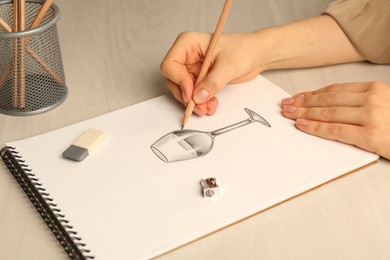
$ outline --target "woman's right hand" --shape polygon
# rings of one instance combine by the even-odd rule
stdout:
[[[161,67],[161,72],[166,76],[168,88],[172,93],[175,98],[186,106],[192,98],[196,104],[194,112],[199,115],[210,115],[215,113],[218,106],[218,101],[215,96],[227,83],[238,83],[250,80],[262,71],[258,60],[260,55],[254,52],[259,49],[254,40],[256,34],[224,34],[220,36],[212,57],[212,61],[208,72],[204,80],[200,82],[197,86],[194,86],[201,69],[212,35],[207,33],[188,32],[180,34],[162,62]]]

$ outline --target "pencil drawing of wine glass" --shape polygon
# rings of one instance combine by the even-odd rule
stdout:
[[[248,114],[249,118],[231,125],[209,132],[205,132],[197,130],[176,130],[165,135],[152,144],[151,147],[152,151],[163,161],[167,163],[182,161],[197,158],[206,155],[212,150],[215,137],[240,127],[256,122],[260,123],[268,127],[272,126],[262,117],[250,109],[245,108],[245,110]]]

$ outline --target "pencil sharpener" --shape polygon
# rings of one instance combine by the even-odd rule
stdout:
[[[200,183],[202,187],[203,196],[206,198],[217,197],[220,195],[220,188],[217,182],[216,178],[208,178],[200,180]]]

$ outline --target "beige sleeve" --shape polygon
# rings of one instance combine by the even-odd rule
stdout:
[[[390,63],[390,0],[338,0],[331,3],[325,11],[324,14],[331,16],[340,26],[352,43],[363,56],[368,60],[375,63]]]

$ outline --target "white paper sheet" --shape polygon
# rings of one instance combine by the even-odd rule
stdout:
[[[154,257],[242,219],[376,160],[378,156],[348,145],[311,136],[297,130],[292,121],[283,117],[280,111],[280,100],[290,95],[261,76],[252,81],[242,84],[228,86],[219,94],[220,106],[216,115],[202,118],[193,115],[186,128],[209,132],[249,118],[243,108],[248,108],[258,113],[270,123],[271,128],[255,122],[215,137],[212,150],[201,158],[173,163],[165,163],[152,152],[150,145],[167,133],[180,128],[183,110],[171,97],[163,96],[61,129],[31,138],[6,144],[16,148],[67,218],[97,259],[142,259]],[[88,128],[95,128],[106,132],[110,135],[91,155],[81,162],[74,162],[61,157],[62,152]],[[214,199],[203,198],[199,181],[208,177],[216,177],[221,187],[221,196]]]

